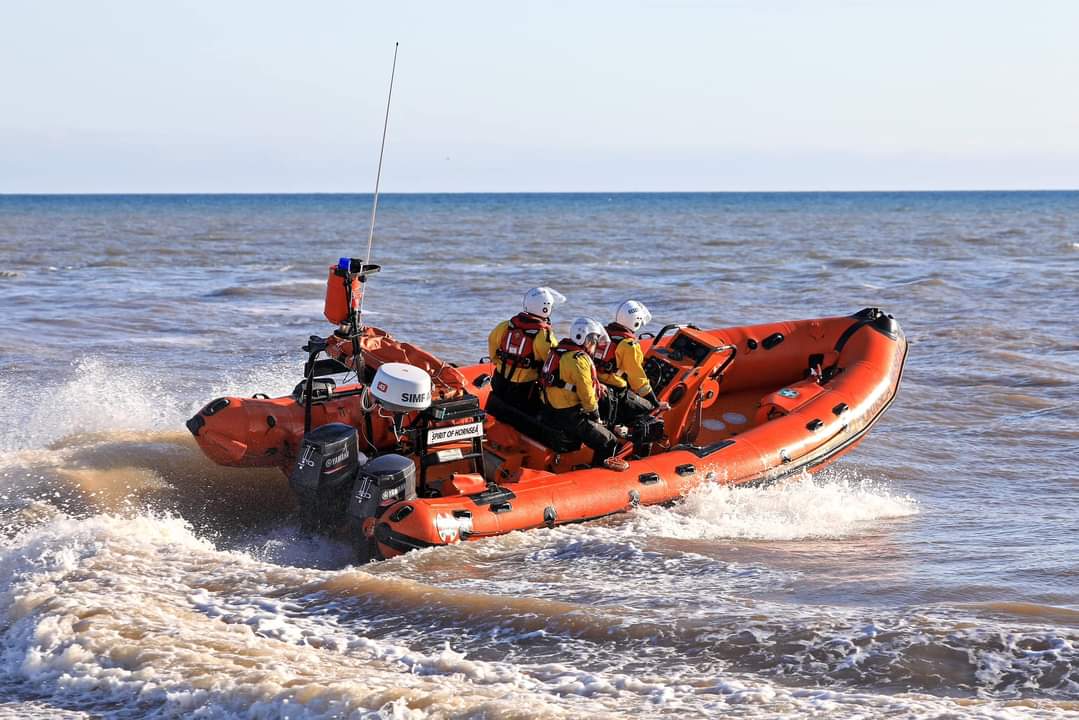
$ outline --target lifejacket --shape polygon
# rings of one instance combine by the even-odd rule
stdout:
[[[539,376],[539,383],[542,389],[553,387],[560,388],[574,393],[576,388],[573,384],[565,382],[561,377],[560,368],[562,357],[568,352],[585,352],[582,348],[568,339],[563,339],[556,347],[552,348],[543,366]],[[594,361],[591,366],[591,382],[598,397],[600,393],[600,385]]]
[[[617,323],[611,323],[605,327],[611,340],[604,342],[598,346],[594,358],[597,371],[604,374],[615,374],[618,370],[616,352],[621,342],[627,339],[636,339],[632,331]]]
[[[541,363],[534,357],[534,345],[536,336],[542,331],[550,331],[551,325],[546,319],[523,312],[509,319],[507,330],[495,355],[501,363],[500,373],[508,379],[517,369],[530,369],[539,368]]]

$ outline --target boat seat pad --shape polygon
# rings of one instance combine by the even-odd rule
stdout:
[[[523,434],[557,453],[563,454],[573,452],[581,447],[581,443],[571,437],[563,431],[549,427],[540,421],[540,419],[507,404],[492,393],[488,397],[485,410],[500,421],[504,422]]]

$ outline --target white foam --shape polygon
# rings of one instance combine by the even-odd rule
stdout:
[[[529,663],[526,655],[513,662],[471,658],[448,644],[426,652],[392,639],[367,636],[350,618],[369,606],[362,595],[327,593],[327,581],[372,576],[352,570],[339,573],[268,566],[246,555],[216,551],[179,518],[101,516],[81,521],[61,519],[6,542],[0,555],[0,667],[10,682],[24,681],[38,694],[67,707],[104,703],[140,707],[149,714],[219,717],[517,717],[654,717],[662,713],[690,716],[729,714],[757,718],[801,716],[860,717],[888,714],[921,719],[949,714],[1003,718],[1031,717],[1030,708],[975,698],[956,700],[911,693],[885,694],[840,688],[804,688],[729,672],[670,665],[659,675],[644,656],[632,658],[635,671],[577,666],[578,655],[567,645],[566,661]],[[876,626],[864,626],[857,633],[876,636]]]
[[[355,559],[355,551],[350,542],[302,532],[296,526],[281,526],[246,537],[242,537],[230,544],[240,549],[259,561],[276,565],[312,568],[340,568],[348,565]]]
[[[35,394],[24,403],[9,403],[2,410],[4,423],[15,431],[0,438],[0,451],[44,446],[68,435],[123,429],[158,430],[182,427],[181,417],[175,410],[178,404],[163,376],[126,369],[92,356],[75,362],[73,377],[55,387],[37,387]],[[25,388],[17,395],[25,397]],[[5,395],[8,388],[0,386]]]
[[[0,435],[0,453],[46,447],[58,440],[72,435],[118,431],[174,431],[183,429],[184,421],[211,399],[225,395],[248,396],[260,391],[274,396],[289,394],[297,381],[297,364],[293,361],[284,359],[230,373],[197,390],[197,397],[181,398],[166,374],[153,369],[131,367],[93,356],[81,358],[73,363],[70,375],[51,386],[35,386],[34,394],[28,396],[24,385],[14,378],[0,378],[0,392],[3,396],[24,398],[22,402],[5,403],[0,408],[0,426],[11,429]]]
[[[303,717],[375,716],[379,717],[512,716],[524,705],[543,709],[538,717],[595,714],[648,700],[639,694],[662,695],[662,687],[624,675],[572,672],[573,681],[532,674],[528,666],[471,659],[447,645],[435,652],[422,652],[394,642],[364,637],[342,623],[320,588],[332,573],[268,567],[242,555],[215,551],[179,519],[143,517],[130,520],[102,516],[79,522],[66,519],[39,527],[8,544],[0,561],[3,628],[0,666],[12,681],[21,680],[66,705],[95,702],[132,703],[170,715],[196,713],[208,716],[282,716],[286,710]]]
[[[831,471],[828,475],[815,477],[806,475],[767,487],[746,488],[707,483],[690,492],[683,501],[670,510],[662,508],[642,508],[639,512],[641,521],[647,525],[645,532],[659,536],[686,539],[744,538],[774,540],[842,537],[863,529],[875,521],[918,514],[917,502],[912,498],[895,494],[889,489],[873,481],[855,477],[852,473]]]
[[[256,393],[264,393],[273,398],[289,394],[301,378],[302,369],[293,358],[283,359],[256,366],[252,366],[227,374],[220,378],[206,380],[214,383],[199,391],[199,398],[190,401],[185,405],[184,414],[185,419],[209,400],[223,396],[249,397]]]
[[[429,655],[375,641],[358,642],[325,612],[306,613],[303,604],[282,599],[282,595],[329,577],[324,573],[268,567],[242,555],[217,552],[178,519],[146,517],[131,519],[102,516],[83,521],[64,519],[39,527],[8,543],[0,559],[0,615],[4,619],[0,665],[9,679],[21,679],[71,704],[86,701],[138,702],[161,707],[165,715],[199,711],[214,717],[259,706],[266,715],[279,716],[290,706],[306,717],[334,717],[390,707],[387,717],[426,717],[425,707],[432,704],[444,711],[501,704],[502,690],[463,687],[458,677],[463,674],[480,684],[516,683],[518,674],[513,667],[474,663],[451,651]],[[445,676],[452,676],[457,693],[444,688]],[[420,675],[438,676],[432,681],[421,680]]]

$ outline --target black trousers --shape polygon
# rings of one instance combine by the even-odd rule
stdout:
[[[539,414],[540,406],[537,384],[535,381],[519,383],[509,381],[496,372],[492,375],[491,384],[492,393],[505,403],[527,414],[534,415]]]
[[[651,412],[653,407],[650,401],[633,392],[628,388],[616,388],[607,386],[605,396],[600,400],[599,407],[600,413],[606,424],[632,426],[637,419]]]
[[[563,431],[592,449],[594,452],[592,466],[601,466],[606,459],[614,455],[618,447],[618,439],[598,421],[591,418],[578,407],[557,410],[549,407],[544,407],[541,417],[546,425]]]

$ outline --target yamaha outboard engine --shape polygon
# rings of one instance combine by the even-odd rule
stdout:
[[[358,469],[366,463],[367,457],[358,450],[358,434],[356,428],[342,423],[332,423],[317,428],[307,433],[303,438],[297,463],[289,479],[290,487],[297,493],[301,514],[301,525],[306,530],[325,531],[334,529],[344,520],[352,486]]]
[[[374,556],[375,544],[372,534],[374,519],[380,516],[386,509],[400,501],[416,499],[416,468],[412,459],[396,454],[387,454],[375,458],[360,468],[353,487],[347,510],[350,536],[354,539],[359,562],[365,562]]]

